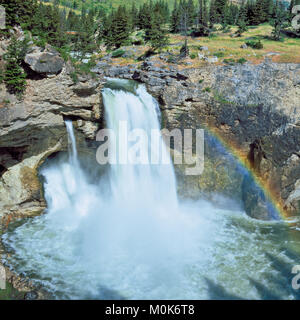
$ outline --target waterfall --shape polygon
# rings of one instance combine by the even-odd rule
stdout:
[[[65,121],[69,143],[69,159],[58,158],[44,165],[40,173],[45,177],[44,190],[48,206],[46,215],[36,218],[33,222],[24,224],[10,240],[14,242],[14,250],[28,257],[22,267],[24,272],[38,268],[38,273],[41,279],[50,277],[51,281],[39,280],[57,295],[61,294],[61,289],[66,297],[84,297],[109,298],[113,294],[118,297],[131,298],[144,298],[147,291],[148,298],[173,297],[180,293],[181,282],[177,276],[183,273],[183,268],[196,248],[194,238],[196,225],[179,210],[174,169],[171,161],[165,164],[142,164],[118,163],[110,165],[107,174],[97,182],[91,180],[85,169],[86,164],[79,161],[72,121]],[[118,138],[114,143],[118,146],[123,143],[118,134],[120,121],[126,121],[128,132],[137,129],[150,136],[151,129],[160,129],[160,111],[157,103],[142,85],[131,87],[133,83],[122,80],[110,80],[103,92],[107,127],[113,130]],[[157,140],[160,148],[155,156],[170,157],[160,134]],[[140,153],[148,153],[151,144],[139,141]],[[27,245],[19,248],[18,244],[24,241],[30,232],[32,238]]]
[[[76,142],[73,126],[72,121],[68,120],[66,120],[65,123],[68,135],[69,141],[71,147],[69,151],[69,160],[73,165],[75,167],[79,168],[78,157]]]
[[[45,163],[39,172],[44,178],[44,189],[47,206],[46,214],[30,219],[15,229],[3,235],[3,244],[14,253],[7,257],[6,262],[18,272],[41,284],[56,298],[75,299],[198,299],[243,297],[253,299],[260,298],[260,293],[256,291],[251,283],[251,279],[269,287],[268,275],[275,279],[281,275],[279,271],[271,267],[266,251],[276,257],[282,254],[282,238],[286,231],[285,226],[276,224],[277,231],[269,232],[271,224],[254,221],[239,212],[215,208],[209,203],[202,200],[186,203],[177,199],[174,169],[172,164],[148,163],[139,164],[121,163],[111,164],[101,177],[97,177],[95,167],[90,170],[87,159],[79,157],[76,145],[76,135],[71,121],[65,121],[69,142],[69,155],[61,154]],[[120,121],[127,123],[128,134],[135,129],[142,129],[147,136],[154,129],[160,129],[160,114],[157,102],[148,94],[144,86],[123,80],[110,80],[103,91],[107,127],[116,132],[116,139],[110,142],[117,156],[125,141],[120,133]],[[139,146],[139,152],[146,154],[151,145],[143,141],[135,141]],[[159,134],[160,153],[169,156],[161,136]],[[279,292],[286,297],[285,287]]]
[[[151,141],[146,141],[139,141],[140,153],[147,155],[147,164],[121,164],[118,162],[110,167],[110,180],[114,201],[118,201],[120,205],[129,208],[133,206],[138,210],[142,209],[144,216],[146,208],[153,210],[154,203],[156,210],[162,213],[167,212],[171,212],[175,214],[178,203],[177,199],[175,175],[171,160],[168,164],[150,164],[151,146]],[[142,130],[148,139],[151,135],[151,130],[156,130],[159,132],[160,126],[159,122],[160,112],[158,104],[154,98],[147,92],[144,86],[140,85],[135,89],[134,93],[126,91],[122,88],[129,82],[125,80],[110,80],[103,92],[103,96],[105,108],[105,116],[108,128],[112,129],[116,134],[117,139],[116,144],[116,150],[119,150],[119,145],[124,142],[119,140],[119,126],[122,120],[127,126],[127,131]],[[161,150],[154,150],[158,153],[157,157],[164,156],[168,153],[161,135],[159,135],[157,143]]]

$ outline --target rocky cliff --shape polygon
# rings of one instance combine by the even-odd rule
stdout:
[[[130,78],[143,82],[147,85],[148,89],[159,101],[163,112],[164,125],[168,128],[197,128],[204,127],[221,137],[224,142],[234,148],[248,164],[257,177],[262,180],[279,204],[287,214],[295,214],[299,212],[300,186],[300,166],[299,151],[300,133],[299,129],[300,101],[300,65],[294,64],[276,64],[267,59],[263,63],[258,65],[248,64],[227,66],[221,65],[207,65],[198,69],[186,69],[180,71],[173,67],[167,68],[154,62],[146,62],[138,70],[134,66],[119,68],[98,69],[98,73],[119,77]],[[268,211],[266,201],[255,190],[253,184],[245,183],[242,177],[232,180],[229,173],[225,188],[221,176],[215,175],[215,179],[211,176],[204,174],[209,171],[210,157],[209,146],[205,146],[208,155],[206,159],[207,169],[202,176],[191,178],[185,181],[188,185],[193,184],[198,190],[197,195],[206,190],[205,180],[220,180],[221,186],[216,182],[208,189],[232,196],[233,192],[240,195],[247,213],[253,217],[265,219],[269,219],[273,216]],[[229,163],[216,166],[221,169]],[[187,187],[189,194],[194,193]]]
[[[4,217],[12,214],[19,216],[37,214],[44,210],[45,204],[37,170],[46,158],[56,152],[67,149],[67,140],[64,119],[69,118],[77,120],[78,136],[78,141],[83,144],[88,140],[94,140],[101,116],[101,105],[100,81],[81,77],[78,83],[74,83],[68,74],[67,67],[58,75],[50,78],[42,78],[38,80],[28,80],[27,90],[23,100],[19,101],[13,96],[6,92],[4,85],[1,86],[2,101],[10,101],[0,107],[0,173],[0,216]]]
[[[249,163],[257,176],[261,177],[273,192],[287,212],[294,214],[299,212],[300,188],[300,135],[299,126],[300,104],[300,65],[288,64],[275,64],[268,60],[258,65],[249,64],[228,66],[208,64],[198,69],[182,69],[149,59],[141,64],[117,67],[105,62],[100,62],[93,71],[97,74],[97,78],[80,77],[78,84],[71,80],[69,67],[65,65],[59,74],[29,79],[24,99],[20,101],[8,94],[2,85],[1,98],[3,102],[0,109],[0,207],[0,215],[6,219],[11,215],[19,216],[37,214],[44,210],[45,204],[37,170],[44,160],[52,154],[67,148],[67,143],[64,118],[74,119],[80,149],[84,151],[85,145],[94,142],[97,130],[103,126],[102,115],[101,89],[106,76],[132,79],[146,84],[148,91],[156,97],[160,104],[163,116],[163,125],[169,129],[176,128],[206,128],[222,137],[225,142],[235,147]],[[177,167],[180,188],[182,194],[196,197],[204,193],[210,195],[216,192],[226,195],[235,194],[243,203],[248,214],[253,217],[267,219],[271,216],[261,196],[253,193],[253,186],[245,184],[242,175],[236,176],[230,161],[214,157],[212,148],[206,146],[207,155],[206,168],[202,176],[186,178]]]

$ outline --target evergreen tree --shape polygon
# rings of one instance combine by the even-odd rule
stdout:
[[[20,97],[26,89],[26,75],[24,71],[21,66],[21,63],[26,53],[28,46],[28,40],[19,41],[13,36],[7,48],[7,51],[4,56],[5,63],[6,61],[4,75],[3,79],[6,85],[9,92],[15,94],[16,94]]]
[[[236,35],[240,37],[243,33],[247,31],[246,19],[247,15],[247,9],[246,5],[242,4],[240,8],[238,20],[237,24],[238,28],[237,32],[236,30]]]
[[[106,45],[110,47],[116,46],[114,47],[118,48],[127,43],[129,39],[130,28],[129,19],[126,9],[127,8],[123,6],[119,6],[121,7],[118,7],[117,11],[112,13],[110,17],[111,21],[109,25],[109,29],[106,31],[107,35],[105,38]]]
[[[161,23],[161,17],[155,14],[154,13],[151,17],[150,26],[149,30],[147,30],[149,42],[153,51],[160,50],[160,49],[168,44],[168,38],[165,30],[162,28]]]
[[[138,15],[138,11],[135,5],[135,3],[133,3],[131,9],[130,15],[131,19],[131,29],[134,30],[135,30],[136,27],[138,27],[138,22],[139,18]]]
[[[210,32],[209,26],[210,14],[209,16],[208,5],[207,0],[199,0],[199,4],[198,21],[197,35],[204,36],[208,36]]]
[[[246,20],[245,20],[247,25],[255,25],[256,21],[255,14],[255,4],[252,0],[248,0],[246,4]]]
[[[264,5],[265,4],[263,0],[256,0],[256,2],[254,6],[253,19],[253,21],[252,19],[254,25],[257,25],[266,21],[266,14],[265,10]]]
[[[32,19],[32,35],[37,36],[50,44],[59,47],[61,47],[67,43],[67,37],[61,21],[60,12],[58,6],[47,6],[40,4],[37,10],[36,14]]]
[[[95,37],[96,29],[97,29],[94,17],[95,13],[93,10],[90,10],[88,14],[81,15],[80,22],[76,29],[77,29],[77,31],[75,37],[74,46],[74,50],[80,53],[79,56],[80,59],[84,59],[88,53],[91,54],[96,48],[96,41]]]
[[[264,9],[265,13],[266,21],[270,21],[270,19],[271,19],[274,8],[274,1],[272,0],[264,0]],[[300,4],[300,1],[299,2]]]
[[[281,40],[281,34],[282,30],[288,19],[288,13],[285,9],[283,4],[278,0],[276,2],[276,3],[274,11],[274,17],[271,22],[272,26],[273,26],[272,35],[273,39],[277,41]]]
[[[220,23],[224,22],[224,13],[226,9],[227,4],[227,0],[215,0],[214,7],[215,5],[216,18],[216,22]]]
[[[189,22],[188,20],[188,25],[189,27],[193,27],[195,20],[196,16],[197,16],[196,12],[196,8],[195,7],[194,2],[193,0],[189,0],[187,4],[188,16]]]
[[[151,17],[152,3],[148,4],[149,3],[144,3],[140,9],[139,11],[138,24],[139,29],[145,29],[149,28],[150,21]]]
[[[215,0],[211,0],[210,2],[209,15],[209,22],[210,28],[213,28],[214,25],[217,21],[216,13],[216,9]]]
[[[173,10],[171,16],[171,24],[170,31],[173,33],[178,33],[180,30],[180,10],[178,5],[177,0],[175,0],[175,2]]]
[[[31,21],[32,17],[36,14],[37,5],[37,1],[35,0],[1,0],[1,5],[5,8],[6,14],[6,24],[7,28],[10,28],[16,25],[23,25],[25,29],[27,29],[31,27]]]

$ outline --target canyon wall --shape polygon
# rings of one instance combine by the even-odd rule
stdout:
[[[105,62],[100,62],[93,71],[97,74],[96,78],[80,76],[76,84],[71,77],[72,68],[65,64],[60,74],[29,79],[24,99],[20,102],[13,96],[8,94],[2,84],[0,95],[3,102],[0,109],[0,216],[5,219],[10,215],[19,216],[38,214],[46,207],[37,170],[46,158],[67,148],[67,138],[64,122],[66,118],[74,120],[80,152],[85,152],[88,146],[96,148],[95,139],[96,132],[104,126],[101,90],[107,76],[135,80],[145,84],[148,90],[159,102],[162,112],[162,125],[168,129],[205,128],[207,135],[217,135],[249,162],[253,172],[264,181],[287,213],[296,215],[299,211],[300,189],[300,133],[299,126],[300,104],[300,65],[290,64],[275,64],[268,60],[258,65],[249,64],[221,65],[207,64],[195,69],[166,65],[161,62],[150,59],[140,64],[125,66],[114,66]],[[234,197],[240,201],[249,215],[261,219],[273,218],[263,197],[251,183],[246,183],[244,177],[236,174],[235,165],[223,157],[216,157],[206,137],[206,156],[204,175],[193,177],[183,176],[180,166],[176,167],[179,192],[185,197],[196,198],[200,196],[211,197],[216,194]]]

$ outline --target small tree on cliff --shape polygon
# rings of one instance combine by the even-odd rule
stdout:
[[[7,49],[7,51],[4,56],[4,60],[6,61],[4,74],[3,79],[9,92],[15,94],[20,97],[21,97],[26,88],[26,75],[21,65],[22,60],[25,54],[28,40],[27,39],[23,41],[19,41],[13,36]]]

